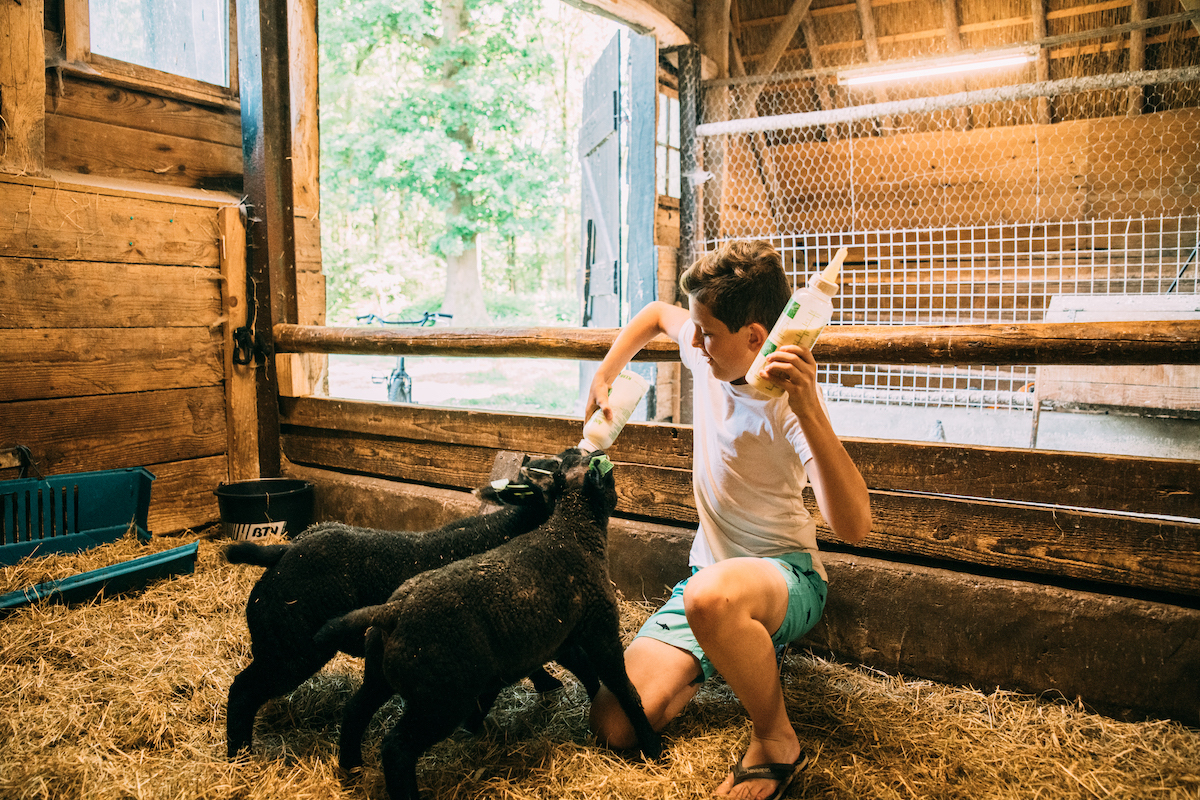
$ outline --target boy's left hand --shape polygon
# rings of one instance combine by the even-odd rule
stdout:
[[[809,349],[794,345],[786,345],[776,350],[768,356],[762,370],[771,380],[783,388],[789,397],[789,404],[795,414],[800,415],[819,406],[816,377],[818,364]]]

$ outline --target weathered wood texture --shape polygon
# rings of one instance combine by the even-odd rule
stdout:
[[[0,173],[40,175],[44,168],[45,144],[45,124],[39,110],[45,90],[44,46],[42,40],[43,0],[27,0],[23,2],[0,2]]]
[[[212,490],[226,475],[226,429],[222,291],[217,224],[219,202],[74,186],[26,178],[0,181],[0,306],[0,447],[27,445],[43,474],[54,474],[142,466],[156,475],[151,494],[150,528],[159,533],[206,524],[219,516]],[[244,238],[231,244],[244,251]]]
[[[798,644],[881,669],[940,680],[1040,694],[1051,690],[1111,713],[1164,716],[1195,724],[1200,720],[1195,673],[1200,667],[1200,611],[1186,607],[881,560],[861,554],[827,553],[822,556],[831,580],[830,602],[819,624]],[[315,483],[317,519],[399,530],[426,530],[476,512],[478,501],[469,493],[348,474],[288,463],[284,475]],[[662,600],[675,582],[685,576],[693,532],[689,528],[616,517],[609,528],[609,569],[615,585],[629,598]],[[623,463],[618,463],[618,488],[626,483]]]
[[[821,361],[832,363],[861,363],[971,365],[996,364],[1188,364],[1200,361],[1200,320],[1134,323],[1034,323],[926,326],[836,326],[825,329],[818,344]],[[537,328],[533,329],[418,329],[411,331],[368,330],[279,324],[274,327],[276,346],[282,352],[339,353],[370,355],[431,355],[603,359],[618,329]],[[678,361],[678,348],[663,335],[650,342],[635,358],[640,361]]]
[[[218,217],[221,233],[221,264],[224,316],[222,349],[224,370],[228,452],[228,479],[232,481],[252,480],[260,477],[257,432],[255,364],[234,364],[234,331],[247,325],[249,313],[248,290],[246,278],[246,237],[244,209],[227,206],[219,210]]]
[[[1053,578],[1078,580],[1200,597],[1200,522],[1200,464],[1189,462],[850,439],[847,446],[870,486],[876,526],[861,550]],[[578,440],[579,420],[309,398],[281,400],[284,454],[295,463],[450,488],[469,489],[484,483],[498,450],[554,454]],[[691,428],[686,426],[630,424],[609,453],[627,478],[620,483],[618,512],[658,522],[691,525],[697,521],[691,487]],[[818,514],[822,538],[833,542]],[[1193,518],[1165,520],[1132,514]]]

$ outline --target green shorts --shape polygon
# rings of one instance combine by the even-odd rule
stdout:
[[[779,628],[771,637],[777,649],[801,637],[815,626],[825,607],[827,592],[827,583],[812,567],[812,556],[807,552],[794,552],[768,558],[782,573],[788,586],[789,600],[786,616]],[[683,591],[690,577],[678,582],[667,602],[645,622],[637,634],[667,643],[691,653],[699,660],[703,674],[701,680],[707,680],[716,674],[716,670],[699,645],[689,625],[684,612]]]

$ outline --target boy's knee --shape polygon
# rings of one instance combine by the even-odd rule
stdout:
[[[602,744],[615,749],[629,749],[635,747],[638,743],[630,721],[613,694],[602,685],[591,705],[590,720],[593,732]]]
[[[719,581],[703,579],[697,581],[702,572],[690,580],[683,593],[684,610],[690,625],[694,628],[698,625],[702,626],[707,622],[718,620],[731,609],[733,604],[732,597],[721,585]]]

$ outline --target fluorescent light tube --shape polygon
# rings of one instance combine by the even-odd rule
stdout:
[[[838,84],[846,86],[910,79],[924,77],[1014,66],[1028,63],[1036,59],[1036,53],[1029,50],[1021,50],[977,55],[965,59],[960,57],[913,63],[909,67],[873,70],[852,70],[838,73]]]

